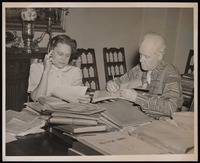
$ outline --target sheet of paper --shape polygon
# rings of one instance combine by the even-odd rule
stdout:
[[[93,103],[105,100],[119,98],[120,97],[119,93],[111,93],[105,90],[97,90],[99,91],[95,91],[92,101]]]
[[[27,123],[21,120],[15,118],[14,117],[11,121],[6,124],[6,131],[9,132],[10,132],[16,135],[21,134],[32,128],[36,127],[37,125],[40,129],[41,126],[44,126],[44,120],[40,119],[36,119],[30,123]]]
[[[18,117],[21,113],[22,112],[18,112],[13,110],[7,110],[6,113],[6,123],[10,121],[15,117]]]
[[[31,108],[39,113],[41,113],[43,109],[42,103],[41,105],[39,102],[27,102],[29,103],[25,103],[23,104]]]
[[[17,140],[16,136],[14,136],[16,135],[9,132],[6,132],[6,143],[7,143]]]
[[[184,129],[175,125],[169,121],[154,121],[150,124],[144,125],[137,128],[133,133],[133,135],[137,135],[137,138],[139,138],[159,148],[161,148],[171,153],[178,154],[183,154],[189,149],[193,147],[194,147],[194,137],[192,133],[188,132],[188,130],[184,130]]]
[[[58,86],[53,90],[52,95],[53,95],[61,99],[65,100],[69,102],[72,102],[79,103],[79,100],[77,100],[77,97],[81,97],[81,96],[85,95],[88,88],[87,86]]]

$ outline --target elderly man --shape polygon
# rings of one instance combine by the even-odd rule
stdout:
[[[118,92],[125,99],[135,103],[135,104],[140,105],[142,110],[147,113],[154,115],[162,115],[171,116],[173,112],[177,111],[181,107],[183,102],[181,82],[181,77],[179,72],[177,68],[163,59],[167,45],[164,39],[161,35],[154,33],[149,33],[144,36],[140,45],[139,51],[140,55],[140,64],[137,65],[130,70],[119,78],[115,78],[114,81],[108,81],[106,87],[109,92]],[[138,88],[139,88],[144,91],[138,91]]]

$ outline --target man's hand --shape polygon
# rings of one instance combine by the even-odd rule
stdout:
[[[114,93],[118,91],[119,91],[120,87],[120,85],[113,81],[108,81],[106,87],[107,91],[112,92],[110,93]]]
[[[131,89],[121,89],[120,92],[121,97],[129,101],[134,102],[135,102],[137,96],[137,92],[135,90]]]

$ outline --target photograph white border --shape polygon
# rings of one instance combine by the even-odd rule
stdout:
[[[134,2],[106,3],[99,3],[95,2],[93,3],[89,2],[79,3],[75,3],[65,2],[61,3],[57,2],[45,3],[35,2],[25,3],[17,2],[9,3],[3,2],[2,5],[2,45],[2,66],[3,64],[2,70],[3,74],[2,75],[3,79],[2,84],[3,97],[2,116],[3,123],[2,124],[2,136],[3,140],[2,143],[3,147],[2,151],[3,155],[3,161],[43,161],[84,161],[125,161],[165,161],[188,161],[197,160],[198,156],[198,134],[197,130],[198,130],[197,124],[198,114],[197,98],[198,94],[197,95],[198,87],[197,82],[198,74],[197,64],[198,58],[198,43],[197,45],[198,39],[198,3],[193,2],[189,3],[169,3],[171,2],[166,3],[162,2],[163,3],[142,3]],[[39,156],[31,157],[33,156],[20,157],[22,156],[13,157],[5,156],[5,90],[6,86],[5,81],[5,41],[5,33],[6,29],[5,24],[5,7],[14,7],[12,6],[19,7],[42,7],[40,6],[49,7],[57,7],[66,6],[70,8],[77,7],[97,8],[104,7],[113,7],[117,8],[118,7],[122,8],[122,7],[126,8],[135,7],[147,7],[145,8],[159,7],[168,8],[166,7],[175,8],[186,8],[190,7],[194,8],[194,61],[197,63],[194,63],[194,71],[195,75],[194,80],[195,87],[194,96],[195,97],[194,102],[194,110],[195,132],[194,144],[195,144],[194,154],[174,155],[176,154],[164,155],[143,155],[109,156],[69,156],[71,157],[63,156]]]

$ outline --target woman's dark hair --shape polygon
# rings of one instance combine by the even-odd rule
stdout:
[[[54,37],[49,41],[47,48],[48,49],[48,53],[57,46],[58,43],[66,44],[70,46],[71,48],[71,56],[76,53],[77,44],[76,40],[73,39],[66,35],[58,35]]]

